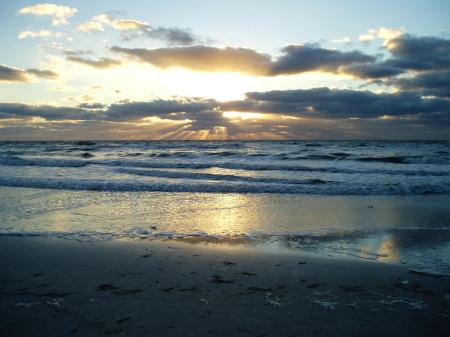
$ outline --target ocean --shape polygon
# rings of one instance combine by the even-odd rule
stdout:
[[[102,141],[98,142],[0,142],[0,186],[89,191],[134,192],[142,191],[157,192],[261,193],[307,195],[313,194],[326,195],[397,195],[450,194],[450,142],[359,141],[140,141]]]
[[[442,272],[450,271],[450,141],[49,141],[45,142],[0,142],[0,235],[38,236],[91,241],[122,239],[183,238],[237,239],[258,241],[261,249],[292,249],[308,253],[400,262],[413,259]]]

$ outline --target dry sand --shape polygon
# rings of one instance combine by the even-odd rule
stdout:
[[[435,277],[410,273],[407,266],[374,262],[311,257],[292,252],[278,253],[261,252],[248,245],[223,243],[218,240],[211,243],[185,243],[173,240],[159,241],[113,241],[93,243],[31,237],[0,237],[0,336],[288,336],[448,336],[450,329],[450,278]]]

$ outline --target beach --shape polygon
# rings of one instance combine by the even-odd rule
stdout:
[[[331,141],[181,142],[105,142],[12,142],[2,144],[0,158],[0,321],[3,336],[320,336],[447,336],[450,326],[450,175],[448,169],[448,142]]]
[[[197,238],[187,241],[170,239],[162,240],[135,239],[91,243],[50,238],[1,236],[0,292],[2,336],[239,336],[350,336],[355,335],[446,336],[450,327],[450,283],[447,277],[418,274],[410,271],[410,266],[362,260],[314,257],[291,250],[272,252],[257,249],[245,243]]]

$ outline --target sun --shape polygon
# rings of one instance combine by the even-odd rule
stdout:
[[[239,100],[244,98],[244,94],[250,90],[250,89],[258,80],[252,77],[233,73],[208,73],[192,72],[184,70],[173,70],[167,78],[167,72],[165,81],[170,81],[170,87],[174,90],[172,94],[181,96],[194,97],[199,97],[212,98],[221,101]]]
[[[251,112],[247,113],[241,112],[229,111],[223,113],[223,116],[229,118],[237,118],[241,120],[243,120],[251,118],[258,118],[263,116],[263,115],[259,113],[255,113]]]

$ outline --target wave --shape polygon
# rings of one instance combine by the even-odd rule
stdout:
[[[82,167],[88,165],[116,166],[137,168],[160,169],[187,169],[194,170],[216,168],[241,170],[252,171],[278,171],[301,172],[337,173],[350,174],[377,174],[394,175],[417,176],[450,176],[450,170],[416,169],[409,170],[405,169],[399,170],[370,167],[356,169],[333,166],[326,166],[313,167],[302,165],[298,165],[285,161],[282,163],[271,163],[259,161],[255,162],[247,161],[233,161],[213,162],[197,161],[191,160],[187,161],[141,160],[124,159],[122,160],[96,160],[90,159],[94,156],[88,154],[85,159],[38,158],[29,159],[21,158],[17,156],[0,156],[0,165],[15,166],[59,167]]]
[[[80,190],[93,191],[124,192],[182,192],[205,193],[243,193],[247,194],[258,193],[280,194],[319,195],[412,195],[445,194],[450,193],[450,187],[440,183],[418,182],[408,183],[408,182],[379,185],[373,184],[339,183],[327,184],[318,179],[312,179],[308,182],[304,181],[300,184],[266,183],[259,183],[243,181],[203,181],[195,180],[173,182],[169,181],[141,180],[121,180],[117,179],[111,180],[70,179],[36,178],[0,178],[0,186],[46,189]]]
[[[47,159],[49,158],[42,159],[38,158],[34,159],[25,159],[15,156],[0,156],[0,165],[17,166],[29,166],[52,167],[81,167],[86,165],[89,161],[85,161],[66,159]]]
[[[90,158],[95,157],[93,154],[86,152],[82,154],[81,153],[81,157],[86,158]]]
[[[356,160],[364,162],[379,162],[383,163],[404,164],[429,164],[450,165],[450,157],[440,156],[431,157],[421,156],[393,156],[391,157],[369,157],[357,158]]]
[[[319,179],[306,179],[302,180],[298,179],[280,179],[261,177],[260,178],[243,176],[218,174],[200,173],[181,172],[153,170],[129,169],[120,168],[115,171],[122,173],[151,177],[181,179],[205,180],[222,181],[238,181],[260,183],[295,184],[327,184],[338,183],[331,181],[326,181]]]

